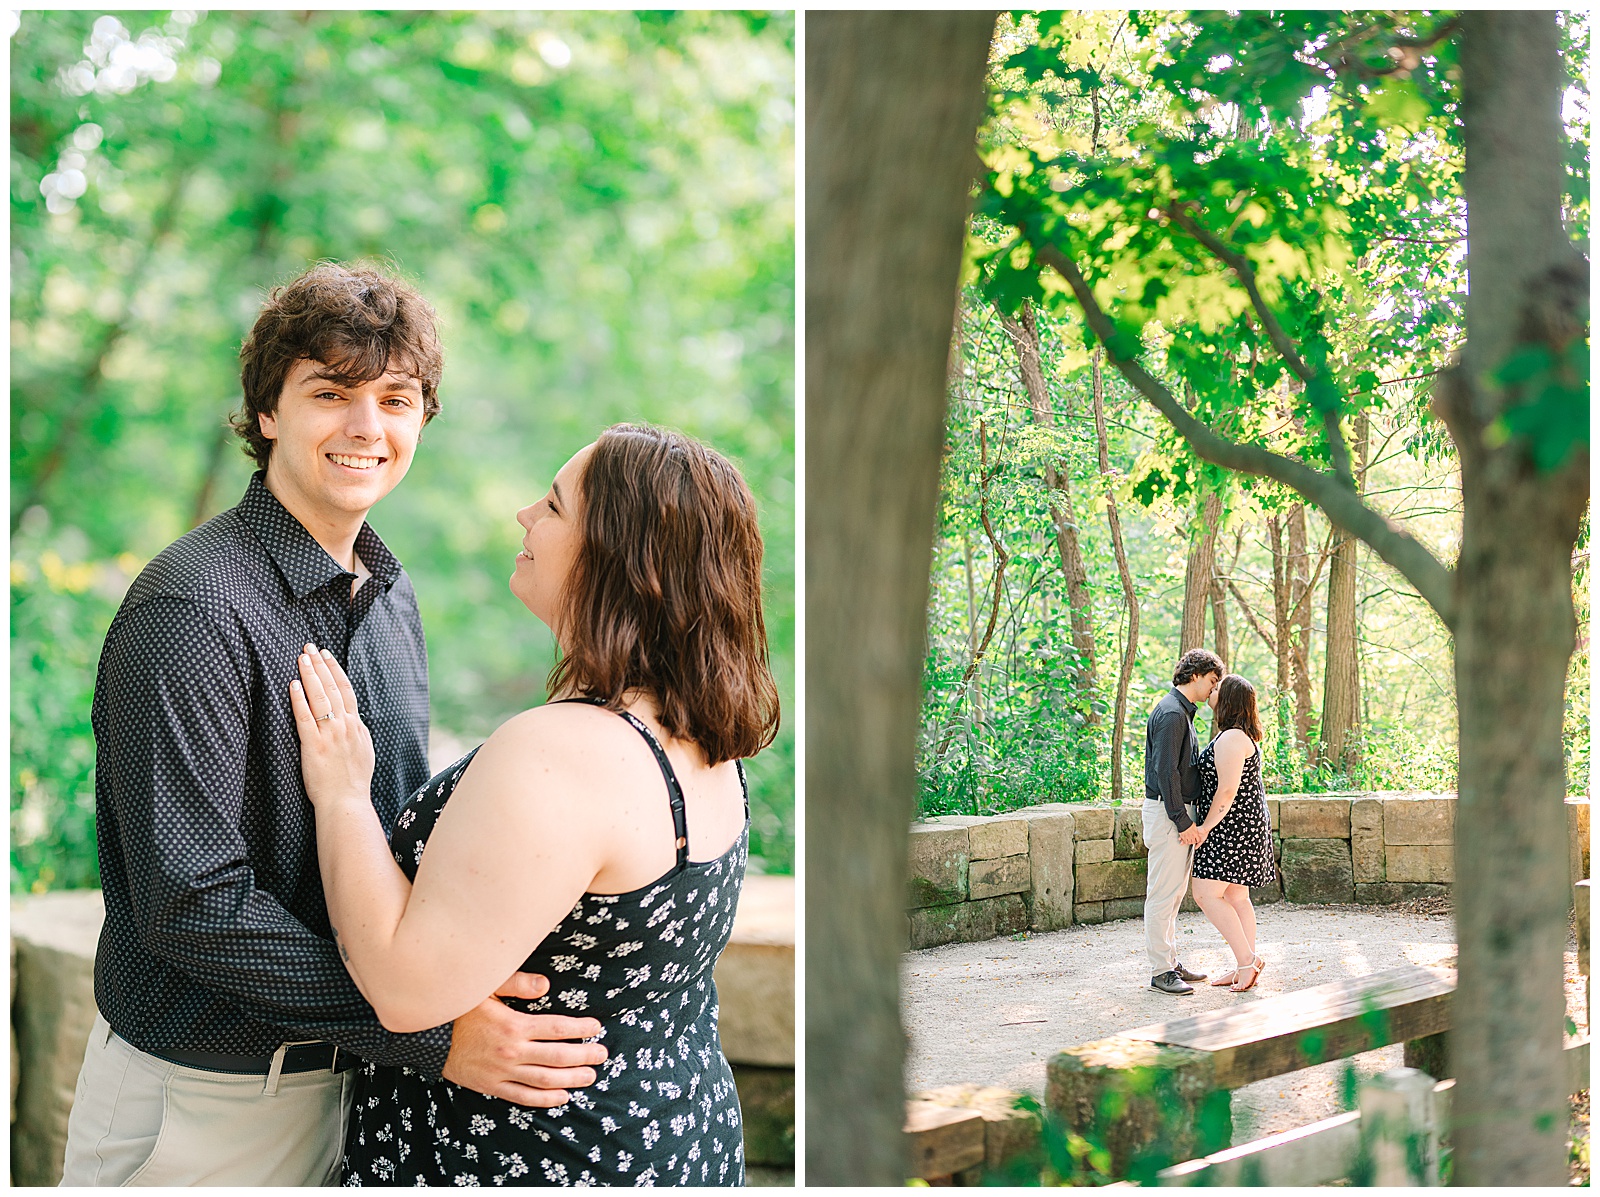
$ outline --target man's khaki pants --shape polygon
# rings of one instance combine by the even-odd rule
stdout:
[[[209,1185],[271,1186],[326,1186],[338,1183],[344,1127],[357,1071],[321,1071],[282,1075],[269,1095],[266,1077],[211,1072],[171,1063],[135,1049],[113,1033],[102,1017],[95,1017],[69,1120],[63,1186],[186,1186]]]
[[[1144,912],[1147,954],[1152,976],[1171,970],[1178,961],[1176,938],[1177,915],[1189,883],[1194,849],[1178,841],[1179,833],[1162,802],[1145,799],[1142,809],[1142,830],[1148,853],[1147,868],[1147,888]]]

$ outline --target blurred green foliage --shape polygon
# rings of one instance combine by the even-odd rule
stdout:
[[[238,500],[252,469],[224,424],[238,400],[237,351],[267,289],[319,259],[386,259],[415,281],[440,311],[446,356],[442,414],[429,426],[408,480],[374,511],[371,522],[413,574],[429,639],[434,729],[468,744],[541,697],[554,645],[505,588],[520,534],[513,512],[538,496],[566,458],[612,422],[645,419],[705,438],[739,464],[758,499],[767,546],[768,627],[786,718],[778,743],[751,763],[754,866],[793,870],[794,484],[793,14],[576,12],[99,13],[22,12],[11,40],[12,889],[94,884],[90,700],[100,640],[128,580],[169,541]]]

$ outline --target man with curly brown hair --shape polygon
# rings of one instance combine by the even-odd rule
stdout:
[[[604,1048],[574,1041],[601,1033],[595,1020],[524,1014],[492,998],[451,1024],[408,1035],[386,1031],[345,970],[327,917],[288,689],[300,651],[309,641],[332,651],[350,676],[371,729],[377,762],[370,796],[386,832],[407,797],[427,781],[427,659],[412,582],[364,518],[407,474],[424,425],[436,414],[443,363],[432,307],[410,286],[386,271],[322,263],[271,293],[241,351],[244,405],[233,424],[260,468],[240,503],[168,546],[133,582],[106,636],[91,716],[97,744],[97,837],[107,916],[95,964],[96,1018],[70,1116],[64,1185],[318,1185],[336,1182],[355,1063],[390,1063],[527,1105],[556,1106],[594,1079]],[[518,973],[500,992],[539,999],[546,980]]]
[[[1193,649],[1184,653],[1174,669],[1173,688],[1157,703],[1147,721],[1145,765],[1145,799],[1142,810],[1142,830],[1148,854],[1145,911],[1147,954],[1152,971],[1150,988],[1173,995],[1193,994],[1192,982],[1206,978],[1186,968],[1177,957],[1176,920],[1188,884],[1194,850],[1204,839],[1188,807],[1200,793],[1199,744],[1192,720],[1199,703],[1205,702],[1226,671],[1221,659],[1206,649]]]

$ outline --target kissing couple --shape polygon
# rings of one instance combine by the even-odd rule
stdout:
[[[1193,994],[1192,982],[1207,981],[1207,976],[1188,969],[1177,956],[1177,917],[1185,890],[1192,887],[1195,900],[1233,952],[1234,967],[1209,982],[1241,993],[1254,987],[1267,963],[1256,951],[1256,922],[1249,889],[1273,882],[1276,872],[1261,766],[1262,729],[1254,686],[1242,676],[1228,673],[1219,657],[1203,648],[1185,652],[1174,669],[1172,689],[1155,705],[1147,722],[1142,830],[1148,853],[1145,925],[1151,989],[1173,995]],[[1213,738],[1202,750],[1192,721],[1200,703],[1211,706]]]
[[[98,846],[107,914],[94,968],[97,1009],[69,1121],[63,1185],[742,1184],[744,1172],[740,1103],[718,1037],[714,965],[730,934],[748,851],[748,798],[741,760],[771,743],[780,717],[762,620],[762,546],[752,494],[728,460],[693,439],[649,426],[617,425],[571,456],[541,499],[515,513],[523,532],[509,587],[561,647],[545,704],[509,719],[482,745],[429,779],[427,653],[413,584],[365,517],[404,478],[437,400],[443,362],[432,309],[412,287],[382,271],[323,263],[271,293],[241,351],[244,406],[234,425],[259,466],[239,504],[172,543],[133,582],[105,638],[93,701]]]

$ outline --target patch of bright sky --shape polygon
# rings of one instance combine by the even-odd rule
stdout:
[[[1318,86],[1308,95],[1302,99],[1302,105],[1303,125],[1309,125],[1322,118],[1327,113],[1330,99],[1330,91],[1325,87]]]
[[[1588,119],[1588,106],[1586,93],[1575,84],[1566,89],[1563,96],[1562,113],[1562,122],[1568,126],[1582,123]]]

